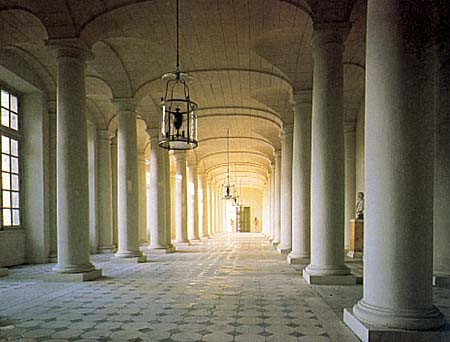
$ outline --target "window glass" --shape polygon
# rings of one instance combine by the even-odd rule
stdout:
[[[1,90],[1,106],[6,108],[9,109],[10,105],[10,97],[8,92],[4,90]]]
[[[4,209],[2,210],[3,218],[3,226],[11,226],[11,210],[9,209]]]

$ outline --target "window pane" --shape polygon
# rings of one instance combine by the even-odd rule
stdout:
[[[12,181],[12,190],[14,190],[18,191],[19,189],[19,176],[17,175],[11,175]]]
[[[1,110],[1,123],[4,127],[5,126],[9,127],[9,111],[3,108]]]
[[[18,102],[17,97],[12,95],[11,98],[11,110],[17,113],[18,111]]]
[[[1,140],[1,144],[2,152],[8,154],[10,154],[10,139],[7,137],[3,135],[2,134]]]
[[[19,173],[19,165],[18,158],[14,157],[12,157],[11,160],[11,172],[15,173]]]
[[[10,157],[8,155],[2,154],[2,171],[6,171],[9,172],[10,170]]]
[[[10,208],[11,206],[11,202],[10,191],[3,191],[3,203],[2,203],[4,208]]]
[[[13,216],[12,215],[13,221],[12,219],[12,224],[16,226],[20,225],[20,211],[18,210],[12,210]]]
[[[12,197],[12,208],[17,208],[21,207],[19,205],[19,193],[17,192],[13,192],[11,193]]]
[[[2,173],[2,188],[6,190],[10,190],[11,188],[11,177],[9,173]]]
[[[18,141],[14,139],[10,139],[11,141],[11,154],[14,156],[18,156],[19,153],[18,148],[19,150],[18,145]]]
[[[16,114],[12,113],[11,114],[11,128],[17,130],[18,130],[18,116]]]
[[[4,90],[2,90],[1,93],[1,106],[2,106],[9,109],[10,106],[9,93]]]
[[[9,209],[3,209],[3,225],[6,226],[11,226],[11,210]]]

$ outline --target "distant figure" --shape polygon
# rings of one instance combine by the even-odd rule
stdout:
[[[254,219],[254,229],[256,232],[258,227],[259,221],[257,217],[256,216]]]
[[[362,192],[358,192],[357,196],[356,207],[356,219],[361,219],[361,221],[364,217],[364,193]]]

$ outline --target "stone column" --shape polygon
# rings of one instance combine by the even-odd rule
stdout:
[[[208,206],[209,226],[209,231],[211,236],[215,234],[214,212],[214,193],[213,188],[212,181],[208,180]]]
[[[166,253],[170,250],[166,235],[168,231],[166,222],[167,218],[166,209],[166,196],[170,193],[166,187],[166,161],[164,155],[167,151],[159,147],[159,129],[148,129],[147,132],[150,138],[150,157],[149,161],[150,165],[150,179],[147,199],[148,209],[148,224],[150,239],[150,244],[147,252],[158,253]]]
[[[434,176],[434,244],[433,242],[434,258],[433,271],[435,278],[435,285],[450,288],[450,215],[449,215],[450,201],[450,99],[449,95],[450,91],[450,65],[448,62],[450,59],[450,44],[447,42],[439,45],[438,51],[437,76],[437,85],[435,93],[436,109]]]
[[[277,246],[280,242],[280,213],[281,205],[280,207],[281,183],[281,150],[275,150],[274,156],[275,160],[274,181],[274,212],[275,210],[274,217],[274,234],[272,244],[273,246]]]
[[[56,146],[57,142],[56,140],[57,136],[56,117],[56,101],[47,101],[49,120],[49,192],[49,238],[49,263],[57,262],[57,197],[56,186]]]
[[[201,189],[201,202],[200,200],[201,206],[201,213],[199,216],[199,235],[200,239],[209,239],[208,228],[208,201],[207,184],[207,180],[206,173],[203,172],[199,174],[199,189]]]
[[[112,253],[115,249],[113,245],[112,203],[112,179],[111,156],[111,139],[114,135],[106,129],[104,130],[97,130],[97,204],[97,224],[99,233],[97,253]]]
[[[397,0],[368,1],[367,19],[366,86],[365,156],[366,168],[365,183],[366,199],[364,249],[364,284],[363,298],[353,308],[353,316],[350,310],[344,310],[344,320],[358,336],[367,335],[374,325],[385,341],[442,341],[450,339],[450,332],[430,332],[416,331],[438,328],[445,323],[443,315],[432,304],[433,210],[433,121],[432,91],[429,81],[432,76],[432,66],[428,53],[432,26],[431,1],[405,2]],[[420,31],[416,30],[418,19],[421,24]]]
[[[343,41],[349,26],[326,25],[322,27],[315,27],[312,39],[314,63],[312,131],[312,159],[311,198],[312,202],[311,217],[312,226],[311,235],[311,262],[306,268],[303,273],[305,280],[311,284],[355,284],[355,277],[350,275],[350,271],[344,263],[344,171],[343,82]]]
[[[188,160],[188,170],[187,174],[188,178],[188,217],[189,215],[188,223],[188,240],[191,241],[192,240],[196,241],[200,240],[199,237],[199,221],[198,198],[198,184],[197,163],[195,159],[193,160]]]
[[[139,248],[139,202],[137,151],[136,103],[134,99],[127,98],[117,99],[114,102],[118,110],[118,120],[119,124],[118,133],[118,231],[118,251],[111,260],[113,262],[137,263],[146,261],[146,257],[142,253]]]
[[[167,253],[174,252],[175,248],[172,242],[172,225],[174,224],[172,221],[172,214],[171,195],[172,191],[171,190],[171,182],[170,161],[169,150],[162,149],[162,157],[164,168],[164,178],[165,190],[164,188],[165,196],[165,213],[166,211],[165,226],[166,246],[168,246]]]
[[[271,215],[272,211],[271,206],[271,173],[269,169],[268,178],[268,179],[266,187],[266,211],[265,209],[266,215],[266,220],[265,227],[266,225],[265,236],[266,238],[270,239],[271,233]]]
[[[270,242],[272,243],[275,237],[275,226],[276,212],[276,208],[275,201],[276,203],[275,190],[275,163],[274,160],[271,164],[271,185],[270,183],[271,189],[271,217],[270,238]]]
[[[118,166],[117,158],[118,154],[117,141],[117,135],[112,138],[111,143],[111,155],[112,177],[112,207],[113,213],[112,217],[113,233],[113,245],[116,249],[118,245],[118,201],[117,190],[118,180],[117,176]]]
[[[87,122],[85,110],[85,60],[92,55],[79,40],[62,40],[48,43],[56,48],[57,56],[57,149],[56,153],[57,171],[57,194],[58,262],[52,270],[65,275],[64,279],[75,281],[82,281],[94,279],[101,276],[101,270],[94,267],[90,262],[89,243],[89,206],[87,136]]]
[[[345,158],[345,218],[344,222],[345,232],[345,249],[350,249],[350,220],[355,218],[356,214],[355,210],[356,196],[356,128],[354,123],[346,123],[344,129]]]
[[[292,101],[294,108],[293,158],[292,201],[292,205],[294,209],[292,213],[292,250],[287,259],[290,264],[308,264],[310,261],[310,241],[311,219],[311,137],[312,90],[297,91],[292,97]]]
[[[139,202],[138,206],[139,218],[138,222],[139,230],[139,244],[142,248],[146,249],[149,244],[149,233],[147,227],[147,196],[146,173],[146,160],[145,151],[138,149],[137,157],[138,177],[138,196]]]
[[[175,194],[175,207],[176,215],[175,213],[176,223],[175,221],[176,229],[176,239],[175,241],[177,245],[184,244],[189,244],[188,236],[187,207],[187,202],[188,198],[187,187],[186,160],[186,151],[174,151],[174,155],[176,159]]]
[[[281,180],[280,219],[280,243],[277,247],[278,252],[282,254],[288,254],[292,248],[292,167],[293,159],[292,161],[293,153],[293,125],[286,125],[283,130],[282,134],[280,135],[282,143],[282,167]]]

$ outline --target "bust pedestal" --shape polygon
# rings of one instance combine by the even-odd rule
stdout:
[[[364,219],[351,219],[350,222],[350,249],[346,256],[353,258],[361,258],[363,254],[363,248],[364,226]]]

